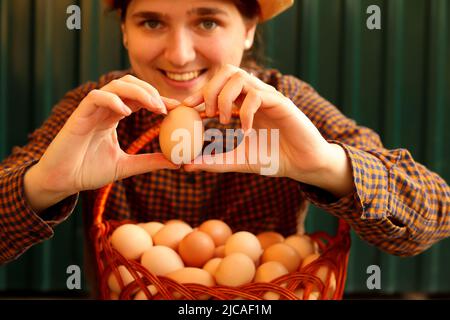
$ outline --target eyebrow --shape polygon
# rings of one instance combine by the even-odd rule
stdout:
[[[203,7],[198,7],[200,8],[195,8],[188,11],[188,15],[190,16],[195,15],[200,16],[221,15],[229,16],[227,12],[217,8]],[[158,12],[146,11],[142,11],[134,14],[132,16],[137,18],[154,19],[165,19],[163,18],[169,19],[169,16]]]
[[[189,15],[195,15],[195,14],[200,16],[211,15],[224,15],[228,16],[228,14],[227,12],[217,8],[203,7],[198,7],[200,8],[195,8],[189,11],[188,14]]]

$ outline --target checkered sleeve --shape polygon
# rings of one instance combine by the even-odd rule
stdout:
[[[33,165],[38,162],[50,143],[65,123],[73,111],[85,95],[96,86],[92,83],[88,83],[70,92],[54,107],[50,116],[41,127],[29,135],[27,144],[21,147],[15,147],[10,155],[0,163],[0,264],[8,262],[17,258],[29,248],[34,245],[53,236],[53,228],[68,218],[73,211],[77,202],[78,195],[71,196],[41,213],[37,214],[32,210],[25,199],[23,178],[26,172]]]
[[[325,191],[307,184],[300,184],[300,189],[309,201],[330,213],[345,220],[362,239],[388,253],[400,256],[411,256],[419,254],[438,241],[450,236],[450,187],[441,177],[414,160],[410,152],[405,149],[388,150],[384,148],[379,135],[370,129],[359,125],[353,120],[346,117],[333,105],[321,97],[307,84],[289,76],[284,82],[293,101],[316,126],[328,142],[338,144],[344,149],[352,167],[354,187],[354,191],[338,200]]]

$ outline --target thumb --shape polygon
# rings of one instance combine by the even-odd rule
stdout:
[[[251,168],[253,167],[248,164],[248,160],[243,150],[238,147],[238,148],[228,152],[224,153],[220,153],[212,155],[201,155],[190,163],[184,165],[185,172],[205,171],[209,172],[222,173],[230,172],[251,173],[255,172],[256,168]]]
[[[174,164],[165,158],[165,156],[161,153],[155,153],[151,154],[130,155],[126,154],[123,159],[119,161],[117,172],[118,177],[115,177],[119,180],[127,178],[133,176],[150,172],[158,170],[167,169],[175,170],[180,169],[180,166]]]

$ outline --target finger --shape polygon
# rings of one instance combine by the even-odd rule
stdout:
[[[197,105],[187,105],[183,103],[181,105],[189,107],[194,109],[200,113],[205,112],[205,103],[203,103],[205,102],[201,103]]]
[[[162,108],[160,109],[167,111],[166,107],[162,98],[160,95],[159,91],[154,87],[148,83],[131,75],[127,75],[119,79],[126,82],[132,83],[142,88],[146,91],[154,98],[156,103]]]
[[[189,107],[195,107],[203,103],[204,101],[203,91],[201,90],[200,90],[184,100],[183,100],[182,104]]]
[[[141,87],[135,84],[120,80],[114,80],[100,90],[107,91],[115,94],[119,96],[125,102],[129,100],[136,103],[130,103],[128,104],[134,112],[138,111],[140,108],[144,108],[148,110],[159,114],[164,113],[166,109],[160,106],[158,100]]]
[[[180,168],[180,166],[174,164],[165,158],[165,156],[161,153],[156,153],[152,154],[131,155],[125,154],[123,158],[119,161],[118,165],[117,174],[116,180],[121,180],[133,176],[150,172],[158,170],[167,169],[175,170]]]
[[[186,172],[191,172],[202,171],[219,173],[234,172],[244,172],[239,170],[238,166],[231,164],[227,164],[222,161],[222,164],[218,159],[221,157],[226,155],[224,154],[218,154],[214,155],[203,155],[196,159],[191,163],[185,164],[183,167]],[[234,151],[229,151],[232,152]]]
[[[203,171],[221,173],[231,172],[250,173],[257,173],[259,166],[258,159],[253,156],[258,154],[258,146],[256,133],[253,133],[251,137],[247,137],[234,149],[230,151],[211,155],[205,154],[201,155],[188,164],[184,165],[184,169],[189,172],[198,171]]]
[[[260,108],[262,104],[262,100],[260,96],[260,92],[252,88],[247,94],[244,100],[240,110],[240,116],[243,132],[247,135],[253,126],[253,122],[254,116],[259,108]]]
[[[213,117],[217,111],[218,97],[219,94],[223,89],[227,82],[227,80],[237,73],[240,74],[244,81],[243,93],[245,94],[250,88],[254,88],[265,91],[272,92],[277,91],[273,86],[268,85],[258,78],[235,66],[228,64],[221,68],[204,88],[184,100],[182,104],[192,107],[196,107],[205,101],[205,109],[207,117]]]
[[[235,66],[229,65],[225,65],[217,72],[204,88],[187,98],[183,102],[186,106],[195,107],[204,102],[205,104],[205,112],[208,117],[214,117],[216,113],[217,109],[218,100],[218,96],[220,92],[223,88],[229,78],[240,69]]]
[[[133,112],[117,95],[110,92],[95,89],[89,92],[84,101],[84,103],[80,103],[79,107],[75,110],[77,114],[82,117],[89,117],[93,114],[100,108],[104,108],[113,112],[122,117],[124,116],[128,116]]]
[[[271,85],[266,83],[253,74],[252,73],[244,72],[243,75],[245,76],[246,82],[248,86],[262,91],[274,92],[277,91],[275,87]]]
[[[222,124],[226,124],[230,123],[233,104],[241,94],[243,91],[245,83],[244,79],[240,73],[235,73],[225,85],[219,95],[218,100],[218,107],[220,115],[220,121]]]
[[[75,110],[65,125],[67,129],[72,135],[79,136],[83,136],[95,130],[103,130],[116,127],[120,120],[132,114],[132,110],[116,95],[109,92],[98,90],[92,90],[83,100]]]
[[[156,90],[150,91],[142,85],[144,82],[140,80],[139,84],[136,83],[137,78],[133,81],[129,80],[134,77],[127,78],[123,78],[113,81],[102,89],[111,91],[117,94],[131,107],[134,112],[141,108],[145,108],[150,111],[158,113],[166,113],[167,111],[165,106],[162,102],[160,98],[159,94]]]
[[[216,74],[203,89],[203,93],[205,105],[206,115],[209,117],[214,117],[218,108],[218,97],[220,93],[223,89],[229,79],[241,69],[231,65],[224,65]]]
[[[204,112],[205,112],[205,104],[203,103],[201,104],[200,104],[197,106],[193,108],[199,112],[199,113]]]
[[[170,111],[179,106],[183,104],[179,101],[174,99],[168,98],[161,96],[162,100],[164,103],[167,109],[168,110]]]

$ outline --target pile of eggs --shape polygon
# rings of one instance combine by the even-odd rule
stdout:
[[[124,257],[130,260],[136,260],[151,273],[157,276],[164,276],[182,284],[193,283],[211,287],[218,285],[237,287],[254,282],[269,282],[286,274],[299,270],[320,257],[318,245],[308,235],[292,235],[286,238],[275,232],[264,232],[257,235],[244,231],[233,233],[230,227],[221,220],[209,220],[194,229],[185,222],[178,220],[170,220],[164,224],[159,222],[120,225],[112,234],[110,240],[111,246]],[[110,273],[108,280],[108,285],[111,292],[111,299],[118,299],[121,291],[120,285],[115,273]],[[122,265],[118,268],[122,283],[126,286],[135,280],[126,267]],[[321,266],[315,275],[325,283],[329,271],[326,266]],[[328,298],[332,297],[336,288],[336,277],[331,273]],[[272,292],[267,292],[263,297],[269,300],[280,299],[279,294]],[[148,296],[141,290],[134,294],[134,300],[145,300]],[[317,288],[313,288],[308,298],[313,299],[321,298]],[[151,285],[147,287],[152,295],[158,294],[155,286]],[[294,293],[303,300],[304,289],[299,289]]]

